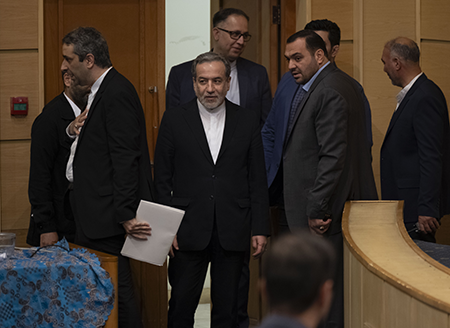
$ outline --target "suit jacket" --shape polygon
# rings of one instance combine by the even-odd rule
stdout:
[[[67,126],[75,117],[73,109],[62,92],[46,105],[41,113],[35,120],[32,127],[31,138],[30,169],[28,195],[31,206],[31,212],[30,223],[27,238],[27,243],[34,246],[40,246],[40,237],[41,233],[57,232],[60,238],[66,235],[73,235],[75,231],[75,223],[65,217],[63,205],[64,196],[69,183],[65,176],[66,165],[70,151],[70,147],[73,140],[68,137],[65,131]]]
[[[259,125],[253,112],[246,110],[226,100],[226,114],[223,140],[217,160],[214,165],[198,109],[197,100],[193,100],[179,107],[166,110],[161,123],[155,150],[155,183],[158,202],[182,209],[186,211],[177,235],[180,251],[197,251],[207,248],[215,225],[221,245],[224,249],[232,251],[243,251],[248,249],[250,235],[269,235],[268,206],[267,187],[261,138]]]
[[[84,233],[88,238],[95,239],[110,237],[126,233],[121,223],[128,220],[135,218],[137,208],[141,199],[151,200],[151,169],[147,143],[144,113],[138,96],[134,87],[127,79],[112,68],[105,77],[90,108],[89,113],[80,135],[73,163],[73,193],[75,204],[74,215],[81,225]]]
[[[286,215],[290,228],[308,228],[308,218],[316,219],[323,218],[327,214],[331,215],[332,221],[328,234],[338,233],[341,229],[341,218],[344,205],[347,200],[378,199],[372,169],[370,151],[367,145],[363,99],[352,78],[332,65],[328,65],[319,74],[297,110],[291,134],[287,136],[283,160],[284,180],[283,186]]]
[[[262,134],[267,174],[268,181],[268,185],[271,186],[277,174],[282,161],[283,150],[289,117],[290,110],[292,101],[299,86],[296,82],[291,73],[287,72],[283,76],[277,88],[273,101],[272,108],[262,129]],[[370,152],[372,145],[371,114],[370,106],[366,97],[362,86],[354,79],[347,75],[354,82],[356,89],[360,92],[364,102],[364,110],[366,130],[367,140]]]
[[[240,102],[240,106],[249,109],[253,110],[256,114],[261,126],[263,125],[271,108],[272,102],[272,97],[267,73],[266,69],[262,66],[246,59],[239,57],[236,64],[238,73]],[[189,61],[173,67],[170,72],[166,90],[166,109],[173,108],[190,101],[196,97],[193,87],[191,68],[193,61]]]
[[[449,170],[450,160],[450,148],[449,119],[446,100],[438,86],[422,74],[412,86],[393,115],[381,149],[381,180],[382,198],[390,200],[404,200],[404,217],[405,223],[418,222],[418,216],[429,216],[439,219],[444,215],[450,213],[450,174]]]

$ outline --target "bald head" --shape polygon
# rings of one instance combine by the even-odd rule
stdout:
[[[419,64],[420,56],[420,51],[418,45],[412,40],[408,38],[404,37],[398,37],[392,40],[391,40],[386,43],[385,47],[389,49],[391,55],[399,58],[406,62],[410,61],[408,62]]]
[[[409,82],[421,72],[419,60],[420,60],[420,51],[417,44],[411,39],[404,37],[398,37],[389,41],[385,45],[382,56],[382,61],[384,65],[384,71],[387,73],[393,84],[402,88],[409,84]]]

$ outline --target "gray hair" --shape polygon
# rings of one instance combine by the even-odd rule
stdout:
[[[225,67],[225,72],[226,78],[230,77],[231,69],[231,67],[229,61],[223,56],[219,54],[212,52],[205,52],[207,53],[200,54],[193,62],[191,67],[191,71],[193,79],[195,80],[197,76],[196,69],[197,65],[205,63],[213,62],[217,61],[223,63]]]
[[[78,27],[67,34],[62,40],[63,44],[69,45],[73,45],[74,53],[79,57],[79,61],[82,62],[85,58],[87,54],[91,53],[94,57],[94,63],[101,68],[108,68],[112,66],[109,54],[108,46],[106,41],[102,35],[99,31],[92,27]]]
[[[390,50],[391,57],[396,56],[406,61],[410,61],[416,63],[418,63],[420,59],[420,51],[417,43],[410,39],[403,37],[398,37],[394,39],[387,42],[385,46],[387,48]]]

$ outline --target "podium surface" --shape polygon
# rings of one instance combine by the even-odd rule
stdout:
[[[435,328],[450,327],[450,270],[424,253],[409,237],[403,224],[402,201],[353,201],[346,203],[342,223],[344,242],[344,286],[345,328],[403,327],[408,328],[431,327]]]

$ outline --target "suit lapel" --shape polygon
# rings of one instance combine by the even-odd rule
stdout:
[[[185,119],[200,147],[205,156],[209,162],[213,165],[214,164],[209,147],[204,128],[200,115],[197,103],[197,98],[183,106],[185,110],[183,114]]]
[[[299,107],[295,114],[293,123],[293,127],[289,135],[286,136],[286,140],[285,145],[289,140],[290,136],[292,135],[292,131],[294,131],[294,127],[298,118],[306,105],[310,96],[314,91],[316,88],[320,83],[331,71],[336,70],[336,66],[335,68],[331,63],[326,67],[324,68],[314,81],[309,90],[302,100],[299,105]]]
[[[232,139],[234,133],[236,129],[238,118],[237,112],[239,107],[233,105],[227,100],[225,100],[226,112],[224,131],[223,135],[222,142],[217,160],[218,161],[229,145]]]
[[[63,120],[72,121],[74,120],[75,116],[74,112],[70,103],[67,99],[63,92],[60,96],[62,101],[62,102],[66,105],[61,107],[60,113],[61,117]]]
[[[407,105],[410,99],[410,98],[419,87],[427,78],[424,73],[416,80],[416,81],[411,88],[407,93],[397,109],[394,113],[391,119],[388,129],[386,133],[385,138],[386,139],[388,135],[394,126],[404,109]]]
[[[244,62],[239,57],[237,60],[236,66],[238,77],[239,86],[240,106],[246,108],[247,97],[248,91],[248,86],[251,83],[250,78],[246,69],[245,68]]]
[[[114,68],[110,68],[112,69],[107,73],[102,82],[99,89],[96,94],[94,99],[89,109],[89,112],[86,120],[82,130],[81,131],[79,138],[78,143],[79,144],[83,138],[84,133],[83,133],[86,129],[89,123],[93,113],[97,105],[101,99],[104,92],[113,78],[117,73],[117,72]]]

